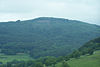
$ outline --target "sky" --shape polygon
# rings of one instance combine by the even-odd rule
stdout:
[[[21,20],[26,20],[33,19],[39,17],[53,17],[64,18],[69,19],[78,20],[86,22],[95,24],[99,24],[100,26],[100,18],[99,20],[100,14],[100,7],[99,3],[100,5],[100,0],[0,0],[0,22],[12,21]]]

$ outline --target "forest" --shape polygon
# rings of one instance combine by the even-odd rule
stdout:
[[[95,51],[99,51],[99,54],[98,55],[100,59],[100,38],[97,38],[88,42],[80,48],[72,53],[68,55],[64,56],[54,57],[50,56],[39,58],[34,60],[24,61],[20,61],[14,60],[10,62],[8,62],[5,64],[1,64],[0,67],[71,67],[70,64],[67,63],[73,58],[79,59],[80,57],[84,55],[85,57],[86,58],[85,54],[86,56],[88,53],[88,57],[89,56],[93,55]],[[91,43],[94,43],[94,45],[91,45]],[[59,64],[60,62],[60,66],[56,66]],[[91,58],[90,62],[92,60]],[[83,65],[82,67],[84,67]],[[98,65],[97,67],[99,67]],[[85,50],[87,51],[84,51]],[[84,62],[83,63],[84,65]]]
[[[57,57],[60,56],[64,56],[71,53],[72,52],[90,40],[100,36],[100,26],[92,24],[89,24],[81,21],[65,19],[61,18],[39,17],[41,18],[38,18],[30,20],[20,21],[21,20],[10,22],[0,23],[0,53],[3,53],[7,55],[15,55],[21,53],[29,54],[31,57],[36,58],[47,56],[53,56]]]
[[[82,67],[86,67],[88,66],[87,62],[86,64],[87,66],[84,65],[84,60],[87,60],[90,66],[93,67],[91,66],[99,67],[99,60],[96,58],[100,58],[100,26],[98,25],[86,23],[81,21],[65,19],[61,18],[40,17],[40,18],[33,19],[29,20],[22,21],[18,20],[17,21],[1,22],[0,25],[0,67],[78,67],[76,66],[81,62],[79,66]],[[75,66],[75,61],[78,64]],[[93,60],[94,62],[90,62],[90,60]],[[95,63],[95,65],[91,65],[94,63]],[[95,61],[94,60],[95,58]]]

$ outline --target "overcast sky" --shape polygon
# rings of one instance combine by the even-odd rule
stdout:
[[[100,18],[99,20],[100,14],[100,9],[99,5],[100,7],[99,3],[100,5],[100,0],[0,0],[0,22],[4,21],[8,21],[23,20],[33,19],[39,17],[56,17],[70,19],[79,20],[91,23],[100,24]]]

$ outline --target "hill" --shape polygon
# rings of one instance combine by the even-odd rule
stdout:
[[[95,25],[86,23],[79,21],[75,20],[71,20],[60,18],[43,17],[39,17],[41,18],[38,18],[30,20],[20,21],[20,20],[13,22],[0,23],[0,52],[9,55],[15,55],[19,53],[26,53],[30,55],[31,57],[36,58],[46,56],[65,56],[65,55],[70,53],[74,50],[78,48],[88,41],[97,37],[100,36],[100,26]]]
[[[97,38],[92,40],[88,42],[79,49],[80,51],[87,50],[84,48],[90,49],[95,51],[96,50],[100,50],[100,37]]]
[[[80,54],[84,55],[87,54],[93,54],[94,51],[100,50],[100,37],[97,38],[92,40],[91,40],[77,50],[81,53]]]
[[[68,63],[70,67],[100,67],[100,59],[99,61],[100,57],[100,51],[95,51],[95,54],[91,55],[86,55],[82,56],[79,58],[73,58],[66,62],[67,63]],[[62,64],[63,66],[62,62],[60,62],[56,64],[55,67],[63,67]],[[66,65],[66,67],[67,67],[67,66]]]
[[[66,57],[72,57],[67,61],[65,62],[68,63],[70,67],[100,67],[100,37],[92,40],[91,40],[77,50],[75,51],[70,55],[66,56],[64,60],[66,60]],[[61,62],[59,62],[54,66],[58,67],[62,67],[63,63]],[[92,51],[92,55],[91,53]],[[76,55],[76,56],[75,57],[75,55]],[[78,57],[77,58],[77,56],[78,56]],[[63,58],[64,58],[64,57],[63,56]],[[67,67],[67,66],[66,65],[66,67]]]
[[[9,61],[5,64],[0,64],[0,67],[23,67],[21,66],[26,67],[99,67],[100,65],[100,49],[97,48],[100,48],[100,38],[97,38],[88,42],[84,45],[81,47],[81,50],[82,51],[79,51],[80,49],[79,47],[78,51],[80,52],[78,57],[72,57],[72,55],[76,56],[75,55],[74,53],[77,52],[76,51],[72,54],[70,55],[65,56],[53,57],[51,56],[43,57],[36,59],[32,59],[30,58],[29,60],[29,57],[25,56],[21,58],[25,61],[23,61],[18,59],[11,61]],[[82,54],[83,51],[82,50],[89,49],[91,48],[91,51],[93,51],[93,54],[85,53],[87,54],[81,55],[80,55],[81,52]],[[90,44],[92,43],[90,42],[94,43],[94,47],[93,45],[89,45]],[[4,62],[6,61],[1,61],[1,63]],[[97,45],[97,42],[99,46],[95,46]],[[19,56],[15,57],[18,58]],[[87,46],[89,47],[84,47]],[[92,48],[90,47],[92,46]],[[23,55],[19,55],[21,56]],[[12,57],[14,57],[13,55]],[[25,58],[27,57],[27,59]]]

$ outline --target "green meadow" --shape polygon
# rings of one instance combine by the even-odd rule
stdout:
[[[66,62],[68,63],[70,67],[100,67],[100,51],[96,51],[93,55],[81,56],[81,57],[77,59],[73,58],[70,60]],[[57,65],[56,63],[56,67],[62,67],[62,63],[58,63]]]
[[[12,55],[8,55],[0,54],[0,62],[6,63],[7,62],[14,61],[12,60],[24,61],[32,60],[32,59],[28,54],[24,54]]]
[[[100,67],[100,51],[96,51],[96,53],[95,51],[93,55],[88,55],[82,56],[79,58],[73,58],[66,62],[68,63],[70,67]],[[12,60],[25,61],[32,60],[32,59],[28,54],[24,54],[12,55],[8,55],[0,54],[0,62],[6,63],[7,62],[14,61]],[[55,67],[62,67],[62,63],[60,62],[56,64]]]

